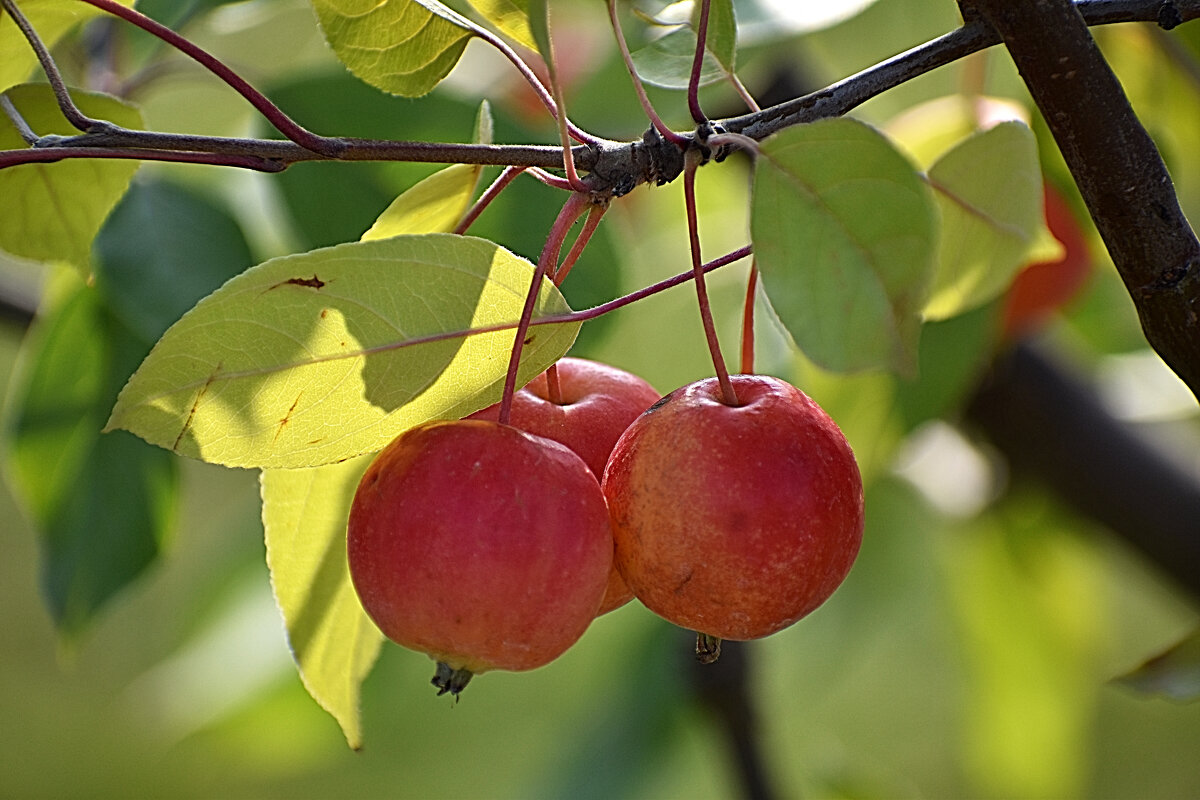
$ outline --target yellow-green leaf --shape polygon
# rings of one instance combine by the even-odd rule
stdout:
[[[932,291],[924,310],[925,319],[944,319],[988,302],[1010,285],[1017,271],[1029,261],[1034,247],[1051,238],[1044,222],[1041,173],[1035,137],[1028,127],[1016,121],[1002,123],[969,136],[943,155],[930,167],[928,174],[942,218],[937,267]]]
[[[38,34],[43,43],[51,47],[68,32],[79,23],[103,13],[99,8],[74,0],[17,0],[18,7]],[[36,57],[25,38],[7,14],[0,14],[0,73],[0,92],[29,79],[38,64]],[[123,6],[133,6],[133,0],[115,0]]]
[[[409,97],[421,96],[433,89],[456,65],[469,39],[479,32],[478,26],[435,0],[311,0],[325,37],[339,59],[360,79],[386,92]]]
[[[912,165],[877,131],[860,122],[846,118],[795,126],[764,141],[757,161],[751,212],[751,234],[765,292],[783,324],[806,355],[823,368],[837,372],[889,366],[901,372],[911,372],[916,360],[920,308],[926,295],[935,243],[935,215],[931,193]]]
[[[526,48],[537,51],[538,47],[529,25],[529,0],[469,0],[469,4],[473,7],[499,30]]]
[[[517,322],[532,278],[534,266],[491,241],[448,234],[430,234],[351,243],[268,261],[237,276],[193,308],[168,330],[122,391],[107,428],[126,428],[154,444],[207,461],[238,467],[289,468],[320,466],[381,449],[403,430],[430,419],[460,417],[499,400],[513,340],[512,328],[463,336],[462,332]],[[533,326],[526,341],[518,379],[526,382],[567,352],[578,331],[579,322]],[[566,313],[568,305],[550,281],[543,281],[534,317]]]
[[[364,241],[385,238],[398,235],[443,232],[452,232],[469,208],[483,168],[478,165],[456,164],[439,171],[419,182],[401,194],[360,238]],[[492,119],[489,105],[485,99],[481,104],[476,122],[475,139],[476,143],[492,143]]]
[[[123,196],[138,166],[138,161],[114,159],[71,159],[49,164],[27,164],[0,170],[0,197],[5,198],[5,211],[0,216],[0,248],[14,254],[35,260],[68,262],[87,272],[91,245],[105,219]],[[26,84],[10,88],[6,95],[36,134],[79,134],[63,117],[47,84]],[[142,127],[141,115],[135,108],[109,96],[72,90],[72,98],[86,114],[130,128]],[[20,149],[28,147],[6,115],[0,115],[0,149]]]
[[[358,749],[362,743],[360,686],[377,659],[383,636],[362,609],[349,577],[346,553],[346,521],[355,488],[371,457],[365,456],[337,464],[302,470],[264,470],[261,475],[262,513],[268,562],[274,594],[285,622],[288,640],[303,684],[315,700],[337,720],[351,748]]]
[[[448,232],[452,231],[469,207],[479,171],[474,165],[457,164],[443,169],[419,182],[398,196],[361,238],[366,241],[423,231]]]

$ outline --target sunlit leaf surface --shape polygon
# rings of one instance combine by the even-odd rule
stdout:
[[[346,522],[355,487],[371,456],[365,456],[345,462],[304,470],[263,470],[261,478],[262,516],[273,591],[285,621],[289,643],[305,688],[339,723],[351,748],[360,748],[363,739],[360,708],[360,686],[376,660],[383,637],[364,612],[351,583],[346,558]]]
[[[530,28],[529,17],[529,0],[468,0],[473,7],[499,30],[526,48],[536,51],[538,48]]]
[[[231,466],[296,468],[329,464],[379,449],[406,428],[432,418],[457,418],[499,400],[513,338],[512,330],[432,340],[429,338],[517,321],[533,272],[533,265],[491,242],[471,237],[432,234],[353,243],[268,261],[237,276],[200,303],[166,333],[121,394],[108,427],[129,429],[151,442],[188,456]],[[519,377],[529,380],[566,352],[580,327],[578,323],[534,326],[528,336]],[[542,286],[535,317],[566,312],[569,308],[548,280]]]
[[[908,372],[913,368],[919,329],[918,314],[927,290],[935,239],[934,209],[930,191],[907,160],[877,131],[852,119],[837,119],[791,128],[764,142],[757,161],[751,215],[751,233],[767,297],[799,347],[818,365],[837,372],[885,366]]]
[[[406,234],[417,234],[453,231],[469,208],[482,169],[479,165],[457,164],[445,168],[419,182],[401,194],[360,238],[364,241]],[[481,104],[476,123],[474,142],[491,144],[493,124],[489,105],[486,100]]]
[[[927,171],[942,217],[938,262],[932,293],[923,313],[929,319],[943,319],[978,306],[994,298],[1010,284],[1017,271],[1029,261],[1030,251],[1040,236],[1048,238],[1043,216],[1041,171],[1034,134],[1020,122],[1005,122],[968,137],[939,158]]]

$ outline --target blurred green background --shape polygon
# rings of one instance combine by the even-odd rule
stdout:
[[[949,356],[913,386],[879,374],[833,379],[800,363],[760,302],[759,368],[791,379],[822,402],[843,425],[868,475],[867,524],[861,557],[843,587],[819,611],[777,636],[739,648],[706,679],[691,662],[689,637],[634,603],[600,619],[565,657],[530,674],[485,674],[456,702],[433,695],[431,660],[389,644],[363,689],[365,748],[351,752],[335,722],[308,697],[294,671],[264,563],[256,474],[182,461],[180,511],[163,556],[74,638],[60,639],[41,596],[39,539],[7,483],[0,490],[0,795],[7,797],[724,798],[740,792],[732,748],[714,710],[712,685],[747,668],[750,704],[768,778],[781,797],[1183,798],[1200,796],[1200,706],[1142,694],[1115,679],[1195,630],[1197,604],[1111,534],[1066,509],[1040,485],[1008,475],[1002,462],[959,421],[961,398],[985,362],[985,345]],[[323,46],[305,2],[256,0],[192,17],[185,32],[232,63],[301,121],[329,134],[466,140],[480,95],[492,100],[499,141],[553,140],[520,93],[499,79],[482,86],[469,76],[506,72],[473,45],[452,85],[421,102],[386,98],[350,79]],[[307,164],[273,178],[192,167],[142,168],[139,187],[165,180],[209,199],[238,221],[256,260],[357,238],[394,196],[432,167]],[[1123,414],[1199,472],[1200,414],[1145,349],[1110,265],[1103,263],[1084,294],[1043,336],[1113,397],[1128,398]],[[752,89],[782,79],[795,92],[825,84],[952,28],[958,22],[953,1],[881,0],[860,15],[826,30],[753,43],[742,52],[743,78]],[[563,290],[576,309],[606,300],[688,268],[680,186],[638,190],[617,204]],[[642,374],[662,392],[711,373],[692,290],[685,285],[586,325],[573,354],[603,360]],[[1170,163],[1191,218],[1200,213],[1197,94],[1151,35],[1132,28],[1100,37]],[[635,138],[645,126],[596,15],[584,10],[563,31],[578,54],[569,108],[580,125],[612,138]],[[261,131],[240,102],[192,68],[166,71],[135,93],[151,128],[216,134]],[[747,171],[738,161],[701,173],[701,224],[705,255],[717,256],[746,242]],[[521,180],[471,230],[535,258],[556,209],[556,192]],[[879,124],[914,103],[960,89],[961,73],[948,67],[867,104],[861,115]],[[710,287],[727,351],[736,348],[745,265],[716,272]],[[7,394],[24,328],[0,321],[0,394]],[[988,60],[987,92],[1022,97],[1006,57]],[[135,67],[157,57],[142,38],[121,31],[118,51]],[[3,261],[5,279],[36,289],[41,268]],[[685,126],[681,95],[655,91],[654,101],[672,123]],[[1137,401],[1145,370],[1168,389]],[[713,108],[738,108],[719,86],[706,95]],[[143,3],[146,12],[166,18],[170,3]],[[1044,146],[1048,175],[1058,169],[1051,145]],[[1184,27],[1179,44],[1193,48],[1197,37]]]

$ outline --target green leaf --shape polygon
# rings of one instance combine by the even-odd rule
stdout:
[[[362,236],[362,241],[367,241],[420,232],[452,232],[470,205],[480,169],[472,165],[459,164],[450,166],[431,175],[400,195]]]
[[[175,513],[178,480],[175,460],[167,453],[124,433],[102,436],[100,429],[121,383],[148,348],[107,310],[98,291],[83,285],[72,272],[61,271],[48,292],[42,313],[25,343],[6,422],[7,459],[13,481],[40,533],[43,557],[43,587],[52,616],[62,632],[77,634],[106,602],[155,560]]]
[[[192,191],[164,180],[136,182],[118,205],[96,240],[96,283],[111,310],[145,341],[145,351],[188,309],[222,283],[253,264],[252,254],[240,226],[225,210]]]
[[[907,373],[914,368],[922,305],[930,276],[935,234],[934,206],[930,191],[909,163],[878,131],[852,119],[835,119],[791,128],[764,141],[756,166],[751,212],[751,234],[766,293],[779,317],[799,347],[819,366],[838,372],[888,366]]]
[[[706,49],[717,61],[725,72],[731,74],[735,71],[737,40],[737,24],[732,0],[711,0],[710,5],[706,41]],[[697,2],[693,13],[694,27],[698,28],[701,3]]]
[[[1120,683],[1148,694],[1159,694],[1178,701],[1194,701],[1200,698],[1200,628],[1179,642],[1146,662],[1136,669],[1118,679]]]
[[[346,523],[355,488],[371,457],[364,456],[338,464],[303,470],[264,470],[261,475],[262,515],[272,587],[286,625],[288,640],[304,686],[317,702],[338,721],[351,748],[358,749],[362,743],[360,686],[377,658],[383,638],[362,608],[349,577],[346,553]]]
[[[638,76],[646,83],[669,89],[683,89],[688,87],[696,48],[696,34],[690,27],[680,27],[631,54]],[[725,78],[725,70],[711,51],[706,50],[701,71],[700,85],[707,85]]]
[[[432,337],[517,321],[534,271],[534,266],[490,241],[444,233],[353,243],[268,261],[235,277],[200,303],[168,330],[122,392],[107,427],[128,429],[149,441],[185,455],[230,466],[276,468],[320,466],[378,450],[405,429],[433,418],[457,418],[499,400],[512,344],[512,329],[427,341]],[[519,376],[526,382],[567,352],[579,328],[578,322],[533,327],[527,340]],[[544,281],[534,317],[568,312],[565,301],[549,281]]]
[[[361,237],[362,241],[386,238],[399,235],[453,231],[468,210],[482,170],[478,165],[456,164],[441,170],[416,184],[399,196]],[[492,122],[489,105],[486,100],[481,104],[476,123],[475,142],[480,143],[492,143]]]
[[[72,0],[18,0],[18,6],[45,45],[50,48],[75,26],[102,13],[100,9]],[[7,14],[0,14],[0,53],[4,54],[0,62],[0,92],[26,80],[38,66],[37,59],[25,38]],[[133,0],[115,0],[123,6],[133,6]]]
[[[550,29],[549,6],[548,0],[527,0],[527,16],[531,36],[536,46],[536,50],[542,55],[552,83],[556,80],[556,64],[553,55],[553,50]]]
[[[529,0],[468,0],[471,6],[503,33],[521,45],[531,50],[538,51],[538,46],[530,26],[529,13]]]
[[[431,91],[456,65],[469,39],[479,32],[478,26],[435,0],[311,0],[325,37],[339,59],[360,79],[386,92],[409,97],[418,97]]]
[[[1026,125],[1008,121],[968,137],[939,158],[928,171],[942,219],[938,261],[932,292],[923,313],[927,319],[944,319],[988,302],[1008,287],[1021,267],[1029,262],[1031,247],[1051,234],[1045,228],[1042,198],[1042,181],[1035,137]]]
[[[114,159],[71,159],[56,163],[20,165],[0,171],[0,196],[10,199],[0,219],[0,247],[13,254],[36,260],[69,262],[86,271],[92,241],[108,215],[127,189],[138,166],[137,161]],[[50,88],[43,84],[26,84],[8,89],[7,96],[37,135],[58,134],[69,135],[78,134],[61,115]],[[142,124],[140,113],[132,107],[112,97],[72,90],[72,97],[85,114],[131,128],[139,128]],[[0,115],[0,149],[25,149],[27,145],[6,115]]]

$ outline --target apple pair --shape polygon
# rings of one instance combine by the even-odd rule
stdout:
[[[625,603],[632,593],[660,616],[702,634],[701,642],[764,637],[790,625],[822,603],[844,579],[858,551],[863,523],[861,481],[850,448],[832,420],[811,400],[784,381],[764,376],[733,376],[739,405],[724,405],[715,378],[688,385],[661,399],[638,377],[591,361],[562,359],[556,386],[543,375],[515,395],[509,425],[497,424],[494,406],[462,421],[428,423],[405,432],[378,456],[362,479],[350,513],[348,547],[351,575],[364,607],[387,636],[440,662],[434,684],[456,694],[473,674],[492,669],[527,670],[550,662],[573,644],[597,615]]]

